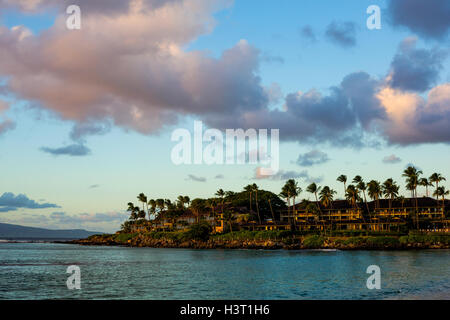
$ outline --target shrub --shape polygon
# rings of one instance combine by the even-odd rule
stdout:
[[[379,248],[386,247],[397,247],[400,243],[398,238],[394,237],[371,237],[367,238],[366,243],[369,247]]]
[[[197,240],[206,241],[209,239],[211,231],[211,227],[208,223],[204,222],[199,222],[201,223],[193,224],[190,228],[186,233],[185,236],[190,239]]]
[[[314,248],[320,248],[322,247],[325,240],[322,236],[317,235],[313,235],[311,236],[307,236],[303,241],[303,245],[304,247],[313,249]]]

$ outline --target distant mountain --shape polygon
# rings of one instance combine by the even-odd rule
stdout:
[[[53,230],[41,228],[29,227],[17,225],[10,224],[0,223],[0,239],[11,240],[69,240],[80,239],[88,237],[95,234],[102,234],[102,232],[93,232],[80,229],[60,230]]]

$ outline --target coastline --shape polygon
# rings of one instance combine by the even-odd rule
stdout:
[[[126,237],[119,237],[116,235],[106,235],[92,236],[86,239],[82,239],[62,242],[57,242],[90,246],[115,246],[138,247],[165,248],[208,249],[239,249],[272,250],[301,250],[306,249],[353,250],[406,250],[429,249],[450,249],[450,236],[443,236],[433,241],[426,237],[421,241],[417,239],[409,239],[408,236],[398,237],[331,237],[317,236],[295,237],[284,239],[272,240],[262,239],[258,240],[254,239],[230,239],[228,240],[211,238],[207,240],[199,240],[195,239],[181,240],[162,238],[156,239],[144,234],[139,234]]]

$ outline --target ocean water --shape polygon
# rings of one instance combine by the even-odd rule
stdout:
[[[200,250],[82,246],[46,243],[0,243],[0,299],[181,299],[185,300],[206,299],[428,299],[450,299],[450,250],[386,251],[276,251],[250,250]],[[79,265],[81,273],[81,290],[68,290],[66,283],[68,277],[67,268],[71,265]],[[366,272],[368,265],[378,265],[381,270],[381,289],[369,290],[366,285],[369,276]]]

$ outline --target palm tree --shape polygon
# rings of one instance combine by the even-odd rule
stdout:
[[[232,197],[236,195],[236,192],[230,191],[225,191],[225,198]]]
[[[246,185],[248,186],[244,187],[244,191],[248,192],[249,194],[249,210],[252,211],[252,196],[253,186],[251,185]]]
[[[291,217],[289,207],[290,209],[290,192],[289,188],[287,184],[285,184],[282,188],[282,190],[279,195],[282,198],[286,200],[287,206],[288,219],[290,224],[292,225]]]
[[[305,209],[307,213],[310,213],[314,215],[314,219],[316,227],[317,229],[317,220],[320,220],[320,213],[316,204],[310,203],[308,203]]]
[[[149,214],[150,213],[154,215],[156,214],[156,201],[154,199],[150,199],[148,202],[148,206],[149,204],[150,206]]]
[[[185,199],[184,196],[180,195],[177,198],[177,204],[180,209],[184,208],[185,203]]]
[[[232,227],[232,222],[236,219],[231,211],[228,210],[224,212],[223,217],[224,221],[228,222],[230,228],[230,232],[233,232]]]
[[[319,191],[320,193],[321,187],[316,185],[317,184],[313,182],[307,187],[306,191],[315,195],[316,202],[319,212],[320,217],[322,214],[322,213],[318,199],[317,193],[318,195]]]
[[[434,192],[433,195],[437,197],[442,197],[442,206],[445,207],[445,196],[450,194],[450,191],[448,190],[443,186],[440,186],[442,187],[438,187]]]
[[[144,205],[147,205],[147,213],[148,211],[147,198],[144,193],[140,193],[137,197],[137,198],[141,203],[142,201],[142,207],[143,205],[142,209],[144,212]],[[149,216],[149,221],[150,219],[150,214]]]
[[[185,199],[183,200],[185,204],[187,204],[189,207],[190,201],[190,200],[189,196],[184,196],[183,198]]]
[[[332,209],[332,205],[334,198],[334,196],[337,192],[329,187],[330,186],[325,186],[325,188],[324,186],[320,192],[319,197],[319,198],[324,207],[327,208],[330,206]]]
[[[261,223],[261,219],[259,210],[258,197],[258,189],[259,189],[257,185],[254,183],[252,186],[252,192],[256,193],[255,194],[255,200],[256,204],[257,212],[259,223],[260,225]]]
[[[272,199],[268,198],[268,201],[271,212],[272,218],[274,223],[277,224],[277,222],[275,218],[274,212],[272,207],[271,200]]]
[[[337,182],[338,181],[344,184],[344,196],[345,198],[346,191],[347,187],[346,189],[347,176],[342,174],[343,175],[341,175],[337,178]]]
[[[332,209],[333,205],[332,206],[333,202],[334,196],[336,193],[336,191],[327,186],[324,186],[320,192],[319,197],[319,198],[324,207],[327,208],[330,206]],[[333,223],[331,215],[331,211],[329,211],[329,216],[331,225],[331,229],[333,229]]]
[[[359,198],[359,192],[357,188],[352,184],[351,184],[347,187],[346,192],[346,199],[351,202],[353,208],[356,209],[357,207],[357,201]]]
[[[445,179],[440,173],[433,173],[429,178],[430,183],[435,183],[436,185],[436,192],[439,185],[439,183],[442,181],[446,181],[446,177]],[[436,199],[438,200],[438,195]]]
[[[303,190],[299,187],[297,182],[293,179],[289,179],[286,183],[286,184],[288,187],[290,195],[293,199],[293,209],[295,212],[295,207],[296,203],[295,200],[297,196],[299,196],[302,191]]]
[[[368,189],[368,194],[371,199],[375,201],[378,208],[379,208],[379,198],[382,194],[382,192],[380,182],[379,182],[375,180],[371,180],[367,185]]]
[[[416,207],[416,211],[418,210],[417,189],[417,187],[419,183],[419,176],[424,173],[420,170],[418,170],[413,166],[409,166],[409,167],[405,169],[402,175],[404,177],[406,177],[406,181],[412,189],[413,191],[413,196],[415,199]]]
[[[162,218],[162,214],[165,208],[165,203],[164,199],[157,199],[156,202],[156,206],[159,210],[158,211],[158,217],[161,216]]]
[[[399,186],[396,183],[392,178],[389,178],[383,183],[382,188],[384,194],[389,200],[388,199],[389,205],[389,221],[390,223],[391,212],[392,202],[398,195],[399,190]],[[390,224],[389,226],[389,231],[390,229]]]
[[[366,197],[367,184],[366,186],[365,182],[362,181],[358,183],[357,188],[359,190],[363,193],[364,202],[369,216],[370,224],[372,221],[372,216],[370,211],[369,208]]]
[[[211,198],[206,201],[206,205],[210,207],[212,211],[213,215],[214,223],[214,227],[216,224],[216,219],[215,208],[217,205],[217,200],[215,198]]]
[[[223,209],[224,211],[223,205],[224,207],[224,201],[225,193],[223,189],[219,189],[215,194],[217,196],[221,199],[221,210],[223,215]]]
[[[193,200],[191,204],[191,208],[193,212],[196,217],[196,222],[199,223],[200,216],[205,210],[205,201],[202,199],[197,198]]]
[[[426,197],[428,197],[429,196],[428,189],[429,186],[433,186],[432,182],[431,184],[430,181],[426,178],[421,178],[419,181],[419,185],[424,186],[426,189]]]
[[[127,211],[130,212],[130,219],[135,221],[137,220],[139,216],[138,214],[139,208],[136,210],[136,208],[132,202],[129,202]]]

